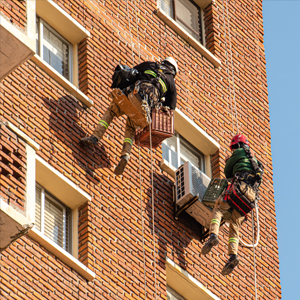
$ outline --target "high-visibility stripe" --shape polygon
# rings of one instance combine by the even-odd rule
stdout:
[[[99,123],[105,127],[107,129],[109,125],[108,123],[103,120],[100,120]]]
[[[132,146],[133,142],[130,138],[125,138],[124,140],[124,144],[126,142],[131,144]]]
[[[212,219],[210,223],[211,224],[215,224],[213,223],[220,224],[220,221],[216,219]]]
[[[167,92],[167,88],[165,82],[160,78],[159,77],[159,82],[161,85],[164,93]],[[154,71],[148,70],[144,71],[145,74],[151,75],[156,78],[157,76],[157,75]]]
[[[161,85],[163,89],[164,94],[167,90],[167,88],[164,82],[161,78],[159,78],[159,82]]]
[[[157,75],[154,71],[148,70],[147,70],[143,73],[154,76],[155,77],[157,77]]]
[[[232,243],[237,243],[238,244],[239,243],[239,239],[235,238],[230,238],[229,241],[229,243],[234,242]]]

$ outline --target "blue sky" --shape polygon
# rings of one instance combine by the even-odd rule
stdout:
[[[279,251],[280,267],[283,300],[299,299],[300,291],[300,241],[299,226],[300,198],[298,194],[300,190],[300,162],[300,136],[299,132],[300,126],[299,122],[300,102],[300,62],[299,58],[300,40],[300,0],[263,0],[264,36],[266,54],[268,87],[271,122],[272,151],[274,174],[275,201],[277,218]]]

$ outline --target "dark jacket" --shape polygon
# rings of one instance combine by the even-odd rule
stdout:
[[[149,81],[155,85],[160,91],[160,98],[165,97],[165,101],[162,106],[168,106],[175,111],[177,100],[177,94],[175,82],[174,77],[168,70],[164,71],[160,78],[163,81],[157,80],[158,70],[158,64],[154,62],[144,62],[134,67],[139,72],[138,76],[138,80],[145,80]]]
[[[253,167],[250,160],[247,158],[245,150],[242,148],[238,148],[232,153],[231,157],[227,160],[224,171],[226,178],[232,178],[238,172],[254,171]],[[254,158],[256,162],[258,161]]]

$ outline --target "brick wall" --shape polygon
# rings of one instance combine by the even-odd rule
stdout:
[[[22,1],[16,0],[1,0],[0,3],[0,12],[8,18],[9,18],[10,22],[15,24],[21,28],[21,29],[25,29],[27,23],[26,0]]]
[[[25,205],[26,181],[26,144],[14,133],[3,124],[0,123],[0,190],[0,194],[3,200],[18,210],[24,213]]]
[[[155,222],[155,255],[153,241],[150,172],[150,150],[141,149],[141,171],[142,201],[140,197],[138,149],[134,147],[131,159],[123,177],[115,177],[113,170],[118,161],[123,140],[124,119],[119,119],[109,129],[102,142],[93,149],[81,149],[78,144],[79,139],[92,131],[110,102],[108,95],[114,67],[118,63],[133,65],[145,60],[159,60],[170,55],[177,58],[180,72],[176,78],[178,97],[178,108],[206,132],[221,144],[220,151],[211,157],[213,176],[222,176],[226,157],[229,153],[229,141],[237,129],[247,136],[256,155],[265,165],[265,175],[261,190],[260,212],[261,242],[256,249],[258,294],[261,299],[280,299],[281,295],[272,166],[270,127],[263,34],[262,1],[216,1],[205,10],[206,36],[207,46],[222,63],[218,70],[155,15],[156,0],[143,0],[136,2],[128,0],[130,24],[128,18],[126,1],[55,1],[91,33],[91,37],[81,42],[79,46],[79,78],[81,90],[94,101],[94,107],[87,109],[31,61],[25,63],[0,83],[0,118],[11,122],[20,128],[41,147],[37,154],[93,197],[91,203],[82,206],[79,213],[79,259],[96,273],[96,280],[88,282],[34,241],[25,237],[15,243],[2,255],[0,285],[4,288],[0,299],[13,299],[19,297],[26,299],[131,299],[144,299],[144,271],[146,275],[147,299],[155,299],[154,258],[156,265],[158,299],[166,299],[166,273],[165,262],[167,257],[186,270],[221,299],[254,299],[254,275],[252,250],[240,247],[240,266],[231,276],[223,277],[220,272],[227,258],[227,226],[221,232],[219,247],[206,257],[200,257],[201,245],[197,223],[190,217],[184,214],[177,222],[173,217],[172,191],[173,179],[159,168],[162,153],[160,148],[153,150]],[[251,242],[251,221],[244,224],[241,238],[247,242]],[[143,235],[145,240],[145,271],[143,259]],[[132,54],[131,39],[135,46]],[[144,236],[141,230],[144,219]]]

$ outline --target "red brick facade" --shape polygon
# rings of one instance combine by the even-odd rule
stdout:
[[[94,106],[88,109],[47,74],[31,61],[25,63],[0,82],[0,119],[12,123],[40,145],[39,156],[84,191],[92,196],[92,201],[81,206],[79,213],[79,260],[97,274],[95,280],[88,281],[32,239],[26,236],[13,243],[0,257],[0,299],[145,299],[141,205],[144,219],[145,255],[147,299],[166,299],[166,257],[170,259],[190,274],[221,299],[254,299],[254,274],[252,249],[239,248],[241,263],[231,276],[224,277],[220,273],[227,258],[228,234],[226,228],[221,230],[219,246],[206,257],[200,255],[202,245],[197,222],[187,216],[176,221],[173,217],[172,177],[158,167],[162,156],[161,146],[153,151],[156,254],[153,254],[150,153],[148,149],[141,149],[141,168],[142,202],[140,196],[138,149],[134,147],[131,160],[122,178],[115,176],[113,170],[118,161],[123,140],[124,120],[120,119],[110,127],[102,142],[93,149],[83,149],[78,145],[79,139],[91,133],[110,102],[109,95],[112,74],[116,64],[121,63],[131,66],[145,60],[159,60],[167,56],[173,56],[178,62],[179,72],[176,78],[178,97],[178,108],[220,144],[220,151],[211,157],[213,178],[222,176],[226,157],[229,153],[229,141],[237,130],[247,136],[258,159],[262,161],[265,167],[264,181],[261,187],[260,214],[261,240],[256,250],[257,293],[260,299],[281,299],[278,247],[273,183],[270,124],[263,32],[262,1],[238,1],[216,0],[204,10],[205,35],[207,48],[222,62],[220,69],[215,69],[211,63],[177,34],[156,15],[157,1],[153,0],[128,1],[130,23],[128,18],[127,1],[76,0],[54,1],[92,34],[78,46],[79,89],[94,101]],[[7,185],[17,185],[21,208],[24,200],[24,181],[13,176],[13,181],[9,183],[6,168],[1,168],[1,196],[7,201]],[[0,154],[2,160],[23,163],[22,158],[6,153],[10,143],[4,138],[9,132],[5,129],[1,137]],[[9,15],[13,3],[24,9],[23,1],[1,1],[1,12]],[[252,229],[250,220],[244,224],[241,238],[251,244]],[[17,148],[22,149],[24,143],[20,139]],[[131,40],[134,45],[133,62]],[[156,268],[156,286],[154,273]]]
[[[9,19],[11,23],[15,24],[24,30],[26,28],[27,20],[26,1],[10,0],[3,0],[1,1],[0,2],[0,12]]]

